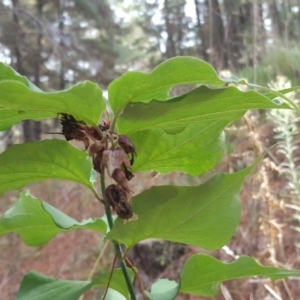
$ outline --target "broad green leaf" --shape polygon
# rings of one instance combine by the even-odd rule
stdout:
[[[12,126],[24,120],[32,119],[33,120],[38,121],[42,120],[46,118],[52,118],[56,117],[56,115],[52,113],[40,112],[31,112],[19,111],[3,108],[0,107],[0,117],[1,115],[0,122],[0,131],[3,131],[8,129]]]
[[[107,293],[105,297],[105,299],[103,297],[105,296],[103,295],[104,296],[100,299],[103,300],[124,300],[128,299],[125,297],[120,293],[115,290],[109,288]]]
[[[159,279],[158,281],[153,284],[151,288],[151,292],[149,292],[145,291],[145,293],[149,299],[154,300],[174,300],[179,291],[180,286],[176,281],[172,281],[167,279]]]
[[[295,92],[300,90],[300,86],[296,86],[292,87],[281,90],[276,91],[276,93],[272,92],[270,92],[265,94],[263,94],[267,97],[271,99],[277,98],[278,96],[277,92],[278,93],[284,94],[284,95],[289,93],[291,92]]]
[[[98,232],[105,233],[107,229],[106,222],[101,219],[86,219],[81,222],[78,222],[44,201],[35,198],[28,191],[21,193],[19,198],[8,211],[3,214],[0,219],[0,236],[6,234],[13,232],[19,234],[26,244],[32,246],[38,246],[47,242],[59,233],[81,228],[86,229],[90,229]]]
[[[83,294],[92,288],[94,282],[84,281],[77,281],[61,280],[43,275],[33,271],[32,271],[27,274],[24,277],[17,295],[17,300],[74,300],[79,298]]]
[[[130,248],[140,241],[149,238],[157,238],[196,246],[210,250],[218,249],[227,243],[233,235],[240,220],[240,214],[241,206],[238,198],[238,194],[244,179],[252,170],[255,166],[251,166],[239,172],[231,174],[217,174],[200,186],[179,187],[173,186],[162,186],[154,187],[134,197],[132,206],[133,210],[138,216],[138,220],[123,225],[122,221],[119,217],[115,222],[113,229],[108,233],[107,238],[123,243]]]
[[[56,116],[52,113],[40,112],[30,112],[20,111],[4,108],[0,106],[0,131],[8,129],[13,125],[18,123],[23,120],[30,119],[37,120],[35,121],[41,120],[45,118],[52,118]],[[30,89],[36,91],[42,91],[34,85],[25,77],[19,74],[12,68],[0,62],[0,81],[8,80],[18,82],[23,84]]]
[[[3,110],[0,110],[0,120],[3,117],[7,119],[5,124],[17,122],[23,115],[24,119],[30,117],[39,120],[43,116],[45,118],[56,117],[58,113],[65,113],[73,115],[77,119],[84,121],[90,125],[97,125],[100,117],[105,108],[105,104],[101,90],[97,84],[87,81],[75,85],[66,90],[58,92],[53,92],[47,93],[42,91],[34,90],[19,81],[13,80],[0,81],[0,106]],[[9,114],[13,115],[9,120],[8,117]],[[17,114],[19,118],[15,118]]]
[[[97,124],[99,118],[105,106],[102,96],[102,92],[95,84],[88,82],[82,83],[66,91],[51,93],[45,93],[35,86],[25,77],[20,75],[12,68],[0,62],[0,131],[5,130],[18,123],[23,120],[32,119],[38,121],[47,118],[55,118],[59,112],[63,112],[76,115],[80,119],[92,124]],[[9,90],[6,91],[9,95],[5,95],[5,88]],[[11,91],[11,86],[16,88]],[[81,117],[83,112],[86,117]],[[24,86],[19,89],[21,83]]]
[[[213,296],[218,292],[220,283],[224,281],[239,278],[254,276],[266,276],[273,280],[285,278],[291,276],[300,276],[300,270],[293,270],[281,269],[273,267],[264,267],[257,263],[253,258],[245,256],[238,258],[235,262],[229,263],[224,263],[206,254],[198,254],[191,257],[185,264],[181,272],[181,287],[179,291],[195,295]]]
[[[118,269],[114,269],[114,271],[109,286],[112,290],[116,291],[122,295],[127,299],[130,299],[129,294],[129,293],[125,279],[121,269],[119,267]],[[110,272],[106,272],[102,274],[101,275],[101,276],[93,281],[93,287],[104,286],[106,287],[108,282],[109,282]],[[127,268],[128,273],[131,280],[132,281],[133,281],[134,275],[134,271],[133,273],[132,269]]]
[[[289,93],[289,92],[299,90],[299,87],[294,87],[280,91],[272,90],[268,88],[259,86],[256,87],[261,89],[269,92],[269,93],[265,95],[268,96],[272,101],[274,103],[278,105],[278,104],[285,103],[292,109],[300,116],[300,109],[298,105],[291,99],[284,94]]]
[[[165,102],[153,101],[147,104],[141,103],[133,103],[128,105],[117,121],[119,131],[129,137],[136,147],[137,156],[133,167],[135,171],[147,172],[153,170],[161,173],[165,173],[177,170],[194,175],[204,173],[213,168],[222,157],[225,145],[222,136],[223,129],[232,122],[242,117],[248,109],[283,108],[289,108],[286,104],[277,105],[264,96],[254,91],[243,92],[233,87],[218,89],[212,89],[202,86],[185,95],[170,100]]]
[[[291,107],[298,115],[300,115],[300,111],[299,107],[293,100],[288,97],[285,96],[285,94],[287,94],[291,92],[295,92],[299,90],[300,90],[300,86],[295,86],[297,87],[293,87],[278,91],[272,91],[268,93],[264,94],[269,98],[270,98],[272,102],[278,104],[285,103]],[[267,89],[265,88],[265,90],[269,90]]]
[[[169,59],[155,68],[151,73],[145,73],[133,71],[126,73],[119,78],[113,81],[109,86],[108,91],[110,104],[115,115],[119,115],[123,108],[130,102],[148,102],[153,99],[160,100],[164,100],[168,99],[170,90],[173,86],[184,84],[208,84],[212,86],[224,86],[226,82],[220,79],[211,65],[204,61],[193,57],[184,57],[182,56]]]
[[[105,272],[92,282],[88,281],[79,281],[61,280],[43,275],[33,271],[32,271],[25,275],[24,277],[17,295],[17,300],[74,300],[78,298],[87,291],[94,287],[99,286],[107,287],[110,272]],[[115,269],[110,283],[110,287],[115,287],[118,292],[122,294],[128,299],[128,292],[126,288],[126,284],[121,269]],[[128,270],[132,278],[133,278],[133,271]]]
[[[6,80],[11,80],[16,81],[22,83],[32,90],[40,91],[40,89],[32,83],[24,76],[21,75],[17,72],[11,67],[5,64],[0,62],[0,82]]]
[[[0,195],[4,192],[19,189],[29,184],[51,178],[56,179],[64,179],[74,181],[82,184],[93,190],[93,183],[95,179],[95,172],[93,171],[91,161],[86,153],[73,147],[67,141],[55,140],[47,140],[36,142],[30,142],[19,145],[14,145],[4,152],[0,154]]]

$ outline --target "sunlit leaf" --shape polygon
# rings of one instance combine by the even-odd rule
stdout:
[[[51,178],[64,179],[74,181],[93,189],[93,182],[95,178],[90,159],[86,153],[71,146],[68,142],[61,140],[45,140],[37,142],[31,142],[19,145],[14,145],[4,152],[0,154],[0,195],[4,192],[18,189],[32,183]]]
[[[1,108],[0,106],[0,117],[1,115],[0,122],[0,131],[8,130],[11,126],[16,124],[24,120],[32,119],[33,120],[38,121],[42,120],[46,118],[52,118],[56,117],[53,113],[39,112],[30,112],[18,111],[9,109]]]
[[[55,114],[48,112],[37,112],[19,111],[11,109],[0,107],[0,132],[7,129],[23,120],[30,119],[37,120],[41,120],[45,118],[50,118],[55,117]],[[12,68],[0,62],[0,82],[6,80],[22,83],[28,88],[35,91],[42,91],[30,82],[26,77],[19,74]]]
[[[280,93],[284,95],[289,93],[292,92],[298,91],[300,90],[300,86],[295,86],[293,87],[292,87],[281,90],[276,91],[276,93],[273,92],[266,93],[265,96],[271,99],[278,97],[278,94],[277,93]]]
[[[176,281],[172,281],[167,279],[160,279],[154,283],[151,288],[151,292],[145,292],[149,299],[154,300],[174,300],[179,291],[180,286]]]
[[[110,288],[109,288],[107,293],[105,297],[105,299],[103,297],[105,296],[103,295],[104,296],[100,299],[103,300],[124,300],[129,299],[125,297],[120,293],[118,292],[117,291]]]
[[[61,280],[43,275],[33,271],[32,271],[25,275],[24,277],[17,295],[17,300],[74,300],[79,298],[84,293],[92,288],[93,284],[92,282],[84,281],[77,281]]]
[[[212,86],[224,86],[226,82],[220,79],[211,65],[204,61],[193,57],[184,57],[182,56],[169,59],[155,68],[151,73],[133,72],[128,72],[112,82],[109,86],[108,90],[109,94],[109,99],[112,109],[117,116],[125,106],[130,102],[148,102],[153,99],[160,100],[164,100],[168,99],[171,87],[181,84],[208,84]]]
[[[212,89],[202,86],[185,95],[173,99],[166,102],[153,101],[148,104],[141,103],[129,104],[117,121],[118,128],[121,133],[128,135],[136,147],[137,155],[133,167],[135,171],[147,172],[153,170],[162,173],[177,171],[198,175],[212,169],[221,158],[225,147],[222,135],[223,129],[234,121],[242,117],[248,109],[281,108],[289,108],[286,104],[277,105],[259,93],[253,92],[242,92],[234,87],[218,89]]]
[[[40,89],[32,83],[24,76],[21,75],[11,67],[1,62],[0,63],[0,82],[6,80],[11,80],[17,82],[15,81],[22,83],[29,88],[33,90],[40,91]]]
[[[33,271],[32,271],[25,275],[24,277],[17,295],[17,300],[74,300],[79,298],[83,294],[95,286],[101,286],[106,287],[108,283],[110,272],[106,272],[102,274],[98,278],[91,282],[89,281],[79,281],[61,280],[43,275]],[[122,294],[128,299],[128,292],[126,288],[126,283],[122,273],[121,269],[115,269],[111,279],[110,286]],[[133,277],[133,271],[128,270],[131,277]]]
[[[91,219],[91,218],[78,222],[44,201],[35,198],[28,192],[22,192],[19,198],[8,211],[3,214],[0,219],[0,235],[2,235],[13,232],[19,234],[25,243],[32,246],[36,246],[41,245],[53,238],[56,234],[69,231],[80,228],[85,229],[90,229],[99,232],[106,233],[107,228],[105,220],[99,219]]]
[[[220,248],[228,242],[234,233],[240,219],[240,214],[241,206],[238,198],[238,194],[244,179],[252,170],[254,165],[239,172],[231,174],[217,174],[200,186],[179,187],[173,186],[163,186],[153,187],[133,198],[133,210],[138,216],[138,220],[123,225],[121,218],[117,219],[112,230],[108,233],[107,238],[123,243],[130,248],[140,241],[149,238],[158,238],[167,240],[196,246],[210,250]]]
[[[273,280],[285,278],[289,276],[300,276],[300,270],[290,270],[271,267],[265,267],[258,264],[253,258],[245,256],[238,258],[235,262],[229,263],[223,263],[208,255],[202,254],[198,254],[191,257],[185,264],[181,272],[181,286],[180,291],[186,293],[197,295],[209,296],[213,296],[218,292],[220,283],[224,281],[237,278],[241,278],[253,276],[266,276]]]
[[[120,268],[113,270],[113,273],[109,286],[113,291],[116,291],[122,295],[127,299],[130,299],[129,294],[128,288],[123,274],[121,269]],[[110,272],[104,272],[99,278],[94,280],[93,283],[93,287],[103,286],[106,287],[110,277]],[[127,271],[132,282],[134,277],[134,273],[131,269],[127,269]]]
[[[0,81],[0,109],[0,119],[4,118],[6,120],[0,123],[0,129],[4,129],[11,124],[30,118],[37,120],[50,117],[54,118],[57,117],[58,113],[65,113],[73,115],[76,119],[84,121],[88,124],[93,125],[97,125],[100,117],[105,108],[105,103],[102,96],[102,92],[97,84],[87,81],[75,85],[66,90],[55,92],[51,92],[47,93],[39,90],[33,89],[20,80],[16,80],[13,78],[15,80],[4,80]]]

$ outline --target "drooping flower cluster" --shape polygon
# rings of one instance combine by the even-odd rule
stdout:
[[[127,220],[132,218],[134,214],[133,214],[131,206],[131,191],[129,188],[128,181],[132,179],[133,175],[131,168],[134,162],[134,157],[136,153],[134,145],[126,135],[119,135],[113,132],[109,131],[109,124],[105,122],[104,124],[99,125],[100,132],[102,136],[92,127],[88,126],[82,121],[78,121],[71,115],[61,114],[62,133],[68,141],[73,139],[84,143],[86,150],[88,150],[93,162],[93,168],[99,173],[107,171],[107,173],[116,183],[108,186],[105,191],[105,197],[107,202],[121,218]]]
[[[90,145],[90,141],[91,137],[92,139],[101,141],[101,138],[95,129],[86,125],[85,122],[81,121],[77,121],[72,115],[65,114],[61,114],[60,122],[62,126],[62,133],[65,137],[67,141],[73,140],[82,141],[85,146],[86,151]]]

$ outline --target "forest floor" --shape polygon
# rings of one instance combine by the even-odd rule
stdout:
[[[288,201],[282,195],[287,183],[287,179],[279,173],[271,157],[277,156],[276,149],[272,149],[272,155],[268,155],[253,174],[247,177],[240,194],[242,205],[242,218],[234,236],[225,249],[221,249],[211,254],[225,262],[233,261],[237,256],[248,255],[255,257],[261,264],[287,268],[300,268],[299,233],[292,228],[300,223],[293,218],[294,211],[283,206],[284,201]],[[79,280],[86,280],[103,246],[103,237],[94,232],[86,230],[76,230],[68,233],[59,234],[48,243],[39,247],[30,247],[25,245],[17,235],[11,234],[0,238],[0,294],[2,300],[11,300],[15,299],[20,284],[24,275],[31,270],[62,279]],[[103,216],[103,209],[91,193],[84,188],[73,183],[48,180],[44,182],[30,186],[31,193],[36,197],[41,198],[73,218],[79,221],[86,218]],[[274,282],[264,278],[246,279],[229,281],[221,285],[221,289],[217,296],[211,299],[220,300],[269,300],[273,299],[290,300],[300,300],[300,278],[293,278]],[[272,128],[269,124],[260,124],[250,130],[242,120],[234,134],[227,132],[230,147],[217,169],[219,171],[234,172],[247,166],[254,162],[260,154],[259,148],[267,149],[273,135]],[[178,254],[166,265],[161,267],[159,272],[147,278],[147,270],[141,270],[141,276],[147,286],[156,278],[161,277],[173,279],[178,279],[178,275],[182,265],[192,254],[202,252],[203,250],[182,245]],[[196,184],[206,179],[202,177],[194,178],[177,173],[155,177],[142,175],[137,175],[133,181],[132,188],[136,191],[146,189],[155,184]],[[96,274],[110,269],[113,258],[113,249],[108,247],[103,258],[97,268]],[[0,210],[1,214],[8,209],[18,196],[17,191],[5,195],[2,200]],[[141,262],[142,256],[134,257],[140,251],[151,252],[151,247],[133,251],[131,259],[137,266],[146,268],[152,264],[150,260],[148,264]],[[89,292],[84,296],[84,300],[93,300],[100,299],[101,292],[96,290]],[[177,299],[210,299],[199,296],[180,295]]]

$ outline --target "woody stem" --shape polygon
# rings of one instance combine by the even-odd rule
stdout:
[[[136,298],[133,286],[128,271],[123,255],[122,251],[121,246],[117,241],[113,241],[115,248],[116,253],[118,258],[120,262],[121,267],[127,286],[128,290],[130,294],[131,300],[136,300]],[[110,207],[106,198],[105,191],[105,174],[104,169],[101,173],[101,186],[102,196],[104,200],[105,204],[105,210],[110,230],[113,228],[113,220]]]

